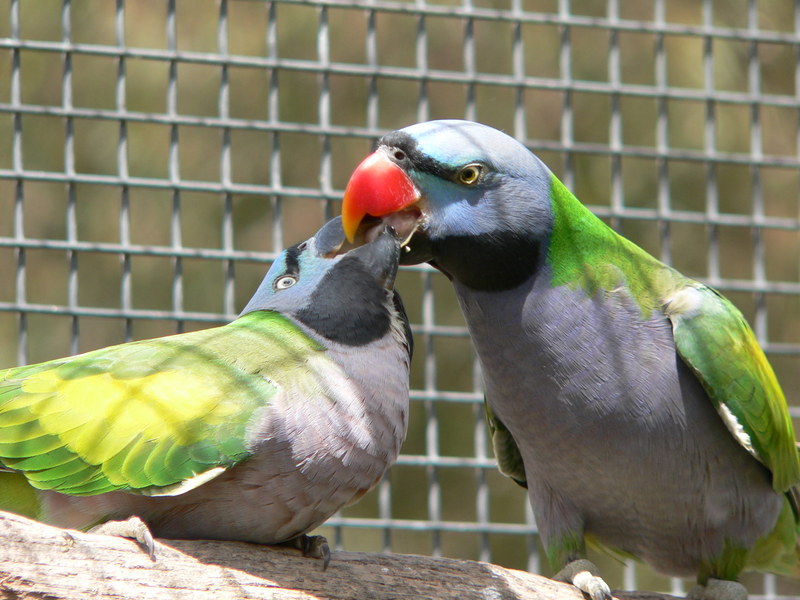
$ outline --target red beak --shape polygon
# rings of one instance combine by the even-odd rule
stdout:
[[[342,214],[342,225],[348,241],[353,242],[359,226],[367,216],[380,217],[399,211],[416,203],[420,198],[420,194],[413,182],[402,169],[388,158],[384,152],[378,150],[368,156],[357,166],[348,183],[343,197]]]

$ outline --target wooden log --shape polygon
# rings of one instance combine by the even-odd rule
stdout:
[[[329,568],[323,572],[321,561],[302,557],[297,550],[236,542],[159,540],[154,561],[133,540],[60,529],[7,513],[0,513],[0,600],[163,600],[168,599],[219,600],[271,599],[384,600],[417,599],[446,600],[585,600],[574,587],[536,575],[481,562],[408,555],[390,555],[334,551]],[[666,600],[674,597],[644,592],[620,592],[615,596],[620,600]]]

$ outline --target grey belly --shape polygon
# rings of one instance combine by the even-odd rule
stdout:
[[[351,445],[347,454],[339,456],[329,449],[322,448],[315,460],[302,460],[298,457],[313,456],[305,446],[299,448],[297,439],[293,440],[294,446],[275,435],[266,449],[199,487],[181,495],[152,497],[122,492],[112,492],[95,496],[77,497],[51,492],[43,493],[44,512],[43,520],[55,525],[81,529],[109,519],[124,519],[134,514],[143,519],[156,537],[187,539],[217,539],[246,541],[268,544],[284,541],[317,527],[339,509],[357,499],[376,484],[388,466],[386,453],[370,453],[373,448],[363,449]]]
[[[199,488],[178,496],[150,497],[122,492],[115,492],[85,497],[77,497],[51,492],[43,493],[44,521],[60,526],[81,529],[108,519],[124,519],[131,515],[141,516],[156,537],[180,539],[214,539],[247,541],[266,544],[276,543],[290,539],[317,527],[341,507],[357,499],[364,491],[358,486],[371,487],[375,480],[356,473],[350,486],[324,477],[314,481],[299,473],[296,467],[281,474],[260,472],[259,465],[245,462]]]
[[[532,506],[544,539],[580,527],[605,544],[633,554],[662,572],[684,576],[696,572],[699,560],[716,556],[725,538],[748,547],[773,527],[784,499],[771,488],[770,473],[733,439],[696,378],[675,353],[670,324],[661,314],[642,322],[637,309],[624,301],[599,303],[577,296],[565,298],[560,290],[549,290],[518,305],[510,302],[482,309],[492,314],[470,323],[483,370],[489,404],[515,437],[524,461]],[[562,294],[556,303],[545,294]]]

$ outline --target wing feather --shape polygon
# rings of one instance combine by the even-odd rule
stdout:
[[[736,440],[772,472],[774,489],[783,493],[800,482],[800,460],[786,400],[775,375],[752,330],[736,307],[712,289],[693,282],[677,290],[665,301],[665,313],[672,323],[676,348],[680,357],[697,376],[729,430]]]
[[[518,485],[527,488],[527,480],[519,447],[508,429],[490,408],[488,399],[484,398],[484,409],[489,431],[489,433],[498,467],[501,473],[515,481]]]
[[[116,490],[158,494],[161,487],[180,494],[201,484],[248,457],[252,443],[248,436],[252,418],[270,403],[278,388],[274,380],[261,374],[276,369],[299,371],[308,353],[321,348],[286,318],[272,312],[250,313],[226,326],[169,337],[125,344],[55,361],[0,371],[0,466],[23,473],[34,487],[84,496]]]

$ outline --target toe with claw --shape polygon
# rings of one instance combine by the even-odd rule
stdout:
[[[747,600],[748,593],[745,587],[741,584],[735,581],[711,578],[705,585],[699,585],[692,588],[687,596],[688,600]]]
[[[310,536],[304,534],[283,543],[285,545],[299,549],[305,557],[321,559],[323,562],[323,570],[326,570],[330,562],[331,556],[331,551],[327,539],[323,536]]]
[[[151,560],[155,561],[155,541],[147,525],[138,517],[132,516],[126,520],[118,521],[107,521],[88,530],[89,533],[118,536],[136,540],[144,549],[146,549]]]
[[[614,600],[609,587],[603,579],[599,576],[597,567],[591,562],[585,559],[578,559],[569,563],[560,571],[554,577],[554,579],[570,583],[586,594],[592,600]]]

